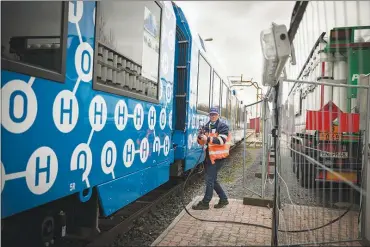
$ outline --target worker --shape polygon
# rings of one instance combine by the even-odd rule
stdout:
[[[218,170],[222,167],[225,162],[225,158],[229,155],[230,143],[230,139],[229,127],[224,123],[220,121],[219,116],[219,112],[218,108],[211,108],[209,114],[210,120],[204,127],[204,133],[199,133],[197,140],[199,144],[205,147],[206,151],[205,164],[205,168],[206,176],[205,178],[206,188],[204,197],[202,201],[192,207],[195,210],[205,210],[209,209],[209,204],[212,198],[213,194],[214,189],[220,198],[218,204],[214,205],[214,208],[222,208],[229,204],[228,199],[225,193],[220,184],[217,180],[217,174]]]

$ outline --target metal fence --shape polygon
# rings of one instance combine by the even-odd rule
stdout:
[[[290,35],[293,49],[292,60],[287,62],[284,72],[284,76],[276,88],[278,96],[275,102],[277,116],[276,169],[272,239],[272,245],[317,245],[328,244],[359,245],[359,240],[370,239],[370,217],[369,182],[366,183],[369,172],[368,165],[370,92],[369,87],[370,60],[370,2],[323,2],[309,2],[297,27],[290,26],[290,30],[295,30],[295,35]]]
[[[266,184],[269,179],[270,164],[272,163],[270,159],[271,147],[272,140],[271,133],[272,126],[271,123],[271,116],[269,102],[265,99],[245,106],[244,109],[244,137],[245,135],[243,158],[243,187],[254,194],[262,198],[266,197],[265,196]],[[255,170],[255,176],[261,178],[261,183],[258,190],[248,188],[247,184],[246,173],[247,168],[246,166],[248,157],[247,152],[248,149],[261,149],[261,157],[259,169]]]
[[[279,180],[278,184],[280,192],[279,197],[281,203],[280,212],[279,229],[298,231],[293,233],[281,231],[279,244],[316,244],[330,242],[350,242],[359,239],[360,224],[359,220],[361,200],[361,195],[366,195],[361,186],[366,177],[363,171],[365,164],[362,153],[367,157],[367,151],[364,144],[368,142],[368,128],[366,124],[360,128],[359,122],[361,113],[367,120],[369,105],[362,105],[364,111],[360,113],[347,113],[342,111],[331,97],[324,98],[325,104],[314,107],[320,100],[320,95],[316,92],[322,90],[322,84],[329,90],[352,89],[350,85],[339,85],[320,82],[314,83],[300,82],[301,89],[306,87],[311,88],[309,93],[301,98],[301,105],[288,102],[280,107],[281,132],[279,136],[279,153],[281,158],[278,162],[277,176]],[[364,94],[362,101],[369,99],[368,86],[358,86]],[[283,121],[293,123],[293,125],[284,124]]]

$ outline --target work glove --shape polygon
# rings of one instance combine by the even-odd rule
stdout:
[[[205,143],[207,140],[207,136],[202,134],[203,135],[199,135],[198,138],[199,140],[203,140]]]

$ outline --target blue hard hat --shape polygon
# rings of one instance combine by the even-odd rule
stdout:
[[[219,112],[218,108],[214,107],[212,107],[209,112],[209,114],[214,113],[219,114]]]

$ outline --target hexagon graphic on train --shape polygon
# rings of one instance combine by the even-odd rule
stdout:
[[[71,171],[82,170],[82,181],[86,183],[87,187],[90,187],[90,185],[88,177],[90,173],[92,166],[92,153],[90,148],[88,144],[84,143],[79,143],[81,144],[77,145],[72,154],[71,158],[70,169]]]
[[[116,164],[117,156],[117,150],[115,145],[113,141],[107,141],[103,147],[101,154],[101,167],[103,172],[108,175],[109,174],[111,174],[113,179],[115,179],[114,169]]]
[[[166,135],[164,139],[163,148],[164,156],[167,156],[169,152],[170,148],[170,141],[169,136]]]
[[[128,108],[126,103],[125,100],[122,99],[118,101],[115,107],[114,116],[114,121],[117,128],[120,131],[124,130],[127,124],[128,118]]]
[[[68,11],[68,21],[74,24],[77,24],[81,19],[83,15],[83,1],[70,1],[69,4],[69,9],[75,11]],[[94,14],[95,16],[95,12],[94,10]],[[95,11],[95,8],[94,9]]]
[[[58,171],[58,159],[54,151],[50,147],[44,146],[34,151],[30,157],[28,161],[25,174],[26,182],[27,186],[32,193],[38,195],[44,194],[46,192],[52,187],[57,177]]]
[[[172,111],[171,109],[168,115],[168,125],[171,131],[172,129]]]
[[[140,145],[140,159],[142,163],[145,163],[147,160],[149,156],[149,143],[147,138],[145,137],[144,137],[141,142]]]
[[[160,150],[160,138],[156,136],[154,139],[153,146],[153,151],[154,153],[156,152],[159,156]]]
[[[130,168],[133,163],[135,158],[135,153],[136,153],[134,141],[132,139],[128,139],[125,143],[124,145],[123,154],[123,161],[124,165],[128,168],[129,166]]]
[[[96,95],[92,100],[90,103],[89,110],[89,118],[90,124],[93,130],[98,132],[102,130],[104,127],[106,123],[107,117],[107,106],[105,101],[103,97],[99,95]]]
[[[63,133],[68,133],[72,131],[75,127],[77,123],[79,116],[79,107],[77,99],[73,92],[66,90],[62,90],[58,94],[54,100],[53,107],[53,117],[54,123],[57,129]]]
[[[173,89],[172,85],[168,82],[166,86],[166,100],[168,104],[171,102],[172,98],[172,89]]]
[[[148,113],[148,126],[150,130],[154,130],[156,125],[156,111],[154,106],[151,106]]]
[[[2,118],[1,123],[4,128],[10,132],[16,134],[24,133],[26,131],[31,127],[36,119],[37,114],[38,110],[37,98],[32,88],[35,78],[30,76],[28,83],[24,81],[16,79],[8,82],[1,89],[2,100],[1,102]]]
[[[166,123],[166,112],[165,108],[162,108],[160,114],[160,127],[163,131],[164,130]]]
[[[76,83],[77,87],[78,86],[80,80],[84,82],[89,82],[92,80],[93,72],[93,56],[94,52],[92,48],[89,43],[85,42],[81,42],[83,43],[79,44],[76,50],[75,57],[75,65],[76,71],[78,75],[78,80]]]
[[[134,109],[134,113],[133,115],[134,121],[134,125],[136,130],[141,130],[142,126],[143,126],[144,118],[144,113],[143,106],[139,103],[137,103]]]

